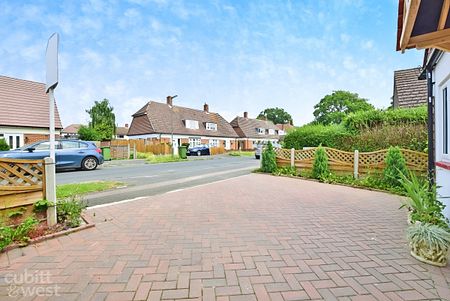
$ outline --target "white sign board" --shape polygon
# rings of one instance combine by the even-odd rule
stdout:
[[[56,32],[49,38],[46,51],[46,93],[50,89],[54,89],[58,83],[58,56],[59,36]]]

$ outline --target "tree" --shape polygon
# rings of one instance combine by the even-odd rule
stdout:
[[[261,170],[266,173],[271,173],[275,171],[277,167],[276,160],[276,154],[274,150],[271,142],[269,141],[267,146],[263,151],[262,155],[262,159]]]
[[[82,140],[89,141],[97,141],[101,140],[101,138],[98,132],[94,129],[93,128],[82,125],[78,130],[78,134],[80,139]]]
[[[0,151],[6,151],[10,150],[10,148],[6,141],[4,140],[6,139],[1,138],[0,141]]]
[[[293,122],[291,115],[284,110],[284,109],[276,107],[277,108],[268,108],[263,111],[259,114],[257,118],[260,119],[264,119],[266,118],[271,121],[275,124],[285,124],[287,123],[292,124]]]
[[[334,91],[331,95],[327,95],[321,99],[319,103],[314,106],[314,110],[315,122],[327,125],[328,124],[338,124],[343,121],[344,117],[350,113],[361,111],[370,110],[374,109],[373,105],[369,104],[367,99],[360,98],[357,93],[353,93],[346,91]]]
[[[89,124],[89,127],[95,130],[99,135],[100,140],[108,140],[114,137],[115,131],[115,115],[113,112],[113,107],[109,103],[109,99],[103,99],[101,102],[95,101],[94,106],[86,111],[90,116],[91,120]]]
[[[326,150],[321,146],[319,146],[316,150],[314,157],[312,172],[312,176],[317,179],[321,181],[325,181],[329,176],[330,174],[328,162],[328,157],[326,153]]]
[[[386,184],[392,187],[401,187],[402,183],[401,182],[401,175],[407,175],[407,169],[406,162],[401,150],[397,145],[396,147],[390,146],[385,158],[385,162],[386,166],[383,172],[383,178]]]

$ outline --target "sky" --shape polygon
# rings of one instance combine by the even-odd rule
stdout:
[[[213,0],[209,1],[155,0],[26,1],[16,0],[0,0],[0,75],[45,82],[45,51],[48,38],[55,32],[60,34],[59,83],[55,91],[59,111],[64,126],[74,123],[88,123],[89,117],[85,111],[96,101],[108,98],[114,108],[117,125],[131,124],[131,115],[151,100],[165,102],[166,95],[179,95],[174,100],[175,105],[202,109],[205,102],[209,104],[210,111],[219,113],[229,121],[247,110],[252,118],[266,108],[281,107],[292,115],[296,126],[313,120],[313,107],[320,99],[336,90],[347,90],[357,93],[378,108],[385,108],[390,105],[393,87],[393,70],[421,66],[423,51],[410,50],[403,54],[395,51],[398,0],[309,0],[275,1]]]

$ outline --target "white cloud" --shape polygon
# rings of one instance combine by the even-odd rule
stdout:
[[[361,43],[361,47],[366,50],[368,50],[372,49],[374,45],[374,41],[372,40],[367,40],[362,42]]]

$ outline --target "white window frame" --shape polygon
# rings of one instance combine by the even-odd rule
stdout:
[[[219,145],[219,140],[217,139],[210,139],[209,141],[209,145],[212,147],[218,147]]]
[[[217,131],[217,124],[215,123],[207,122],[206,125],[206,130],[215,131]]]
[[[201,138],[195,137],[190,137],[189,140],[189,147],[194,147],[200,145],[201,145]]]
[[[199,122],[195,120],[185,120],[185,124],[186,128],[191,129],[199,129]]]
[[[278,135],[285,135],[285,134],[284,130],[278,130]]]
[[[268,129],[268,134],[271,135],[275,135],[275,130],[273,129]]]

